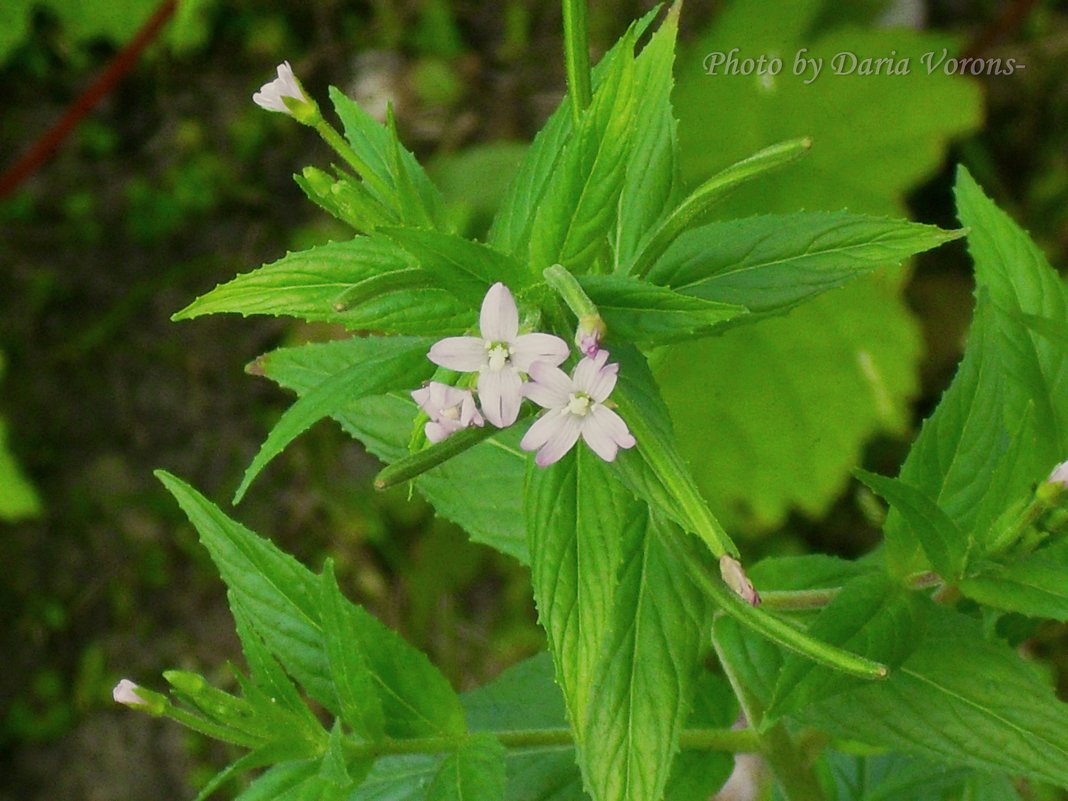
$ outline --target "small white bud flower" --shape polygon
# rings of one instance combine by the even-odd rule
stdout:
[[[745,572],[740,562],[729,555],[725,554],[720,559],[720,571],[724,582],[747,603],[755,607],[760,605],[761,601],[759,594]]]
[[[277,66],[277,78],[263,85],[259,91],[253,94],[252,98],[255,103],[266,110],[284,113],[290,116],[297,117],[291,105],[286,103],[286,98],[310,109],[316,109],[314,102],[308,98],[296,77],[288,61]]]
[[[1047,480],[1048,482],[1058,484],[1063,488],[1068,489],[1068,460],[1057,465],[1050,474]]]
[[[146,700],[139,696],[137,692],[140,688],[137,684],[130,680],[124,678],[113,688],[113,698],[115,702],[128,706],[137,707],[147,706],[150,704]]]

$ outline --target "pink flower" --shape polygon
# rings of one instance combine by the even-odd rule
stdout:
[[[616,384],[619,364],[607,364],[608,352],[600,349],[594,357],[582,358],[570,377],[553,365],[543,362],[534,363],[530,369],[531,382],[524,387],[524,395],[547,410],[530,428],[519,444],[526,450],[537,450],[536,464],[545,467],[558,461],[581,437],[596,454],[606,461],[614,461],[619,448],[632,448],[636,443],[625,423],[619,415],[604,404]]]
[[[507,287],[498,282],[489,289],[482,303],[480,318],[480,337],[448,337],[434,344],[428,355],[432,362],[446,368],[463,372],[479,372],[477,387],[482,412],[489,421],[499,428],[508,427],[517,419],[523,395],[523,379],[520,373],[528,373],[535,362],[543,362],[556,367],[568,357],[568,346],[561,338],[545,333],[519,334],[518,310],[513,297]]]
[[[303,104],[307,104],[311,102],[305,94],[294,74],[289,62],[285,61],[277,67],[277,78],[263,85],[259,91],[255,93],[252,98],[255,103],[264,109],[283,113],[293,116],[292,110],[286,105],[284,98],[289,98]]]
[[[412,398],[431,419],[426,423],[425,432],[428,440],[433,443],[439,442],[455,432],[473,425],[481,427],[485,424],[483,418],[476,408],[471,391],[459,389],[439,382],[430,382],[428,385],[411,393]]]

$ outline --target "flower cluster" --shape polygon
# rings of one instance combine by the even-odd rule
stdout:
[[[599,335],[586,337],[583,357],[569,377],[559,367],[571,353],[566,341],[548,333],[519,333],[519,311],[509,289],[501,283],[493,284],[482,302],[479,324],[480,336],[448,337],[434,344],[427,357],[438,366],[464,373],[477,373],[476,387],[481,414],[476,407],[473,392],[433,381],[411,395],[429,418],[425,430],[430,442],[437,442],[468,426],[482,426],[485,419],[498,428],[506,428],[517,421],[524,397],[546,410],[522,438],[521,448],[537,452],[535,462],[543,468],[557,461],[582,438],[595,453],[606,461],[613,461],[619,449],[634,447],[635,441],[623,420],[606,402],[616,383],[619,364],[607,364],[608,352],[599,348]]]

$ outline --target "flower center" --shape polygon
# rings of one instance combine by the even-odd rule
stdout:
[[[567,410],[571,414],[582,417],[586,416],[589,412],[592,401],[589,395],[580,392],[578,393],[571,393],[568,401]]]
[[[509,362],[511,351],[506,343],[491,343],[487,342],[487,360],[490,371],[498,371],[504,368]]]
[[[440,418],[447,420],[459,420],[461,412],[460,406],[458,403],[457,405],[446,407],[440,410]]]

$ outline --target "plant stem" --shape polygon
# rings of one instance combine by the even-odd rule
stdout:
[[[781,722],[757,734],[765,712],[763,705],[742,681],[731,661],[713,634],[712,643],[722,668],[737,697],[750,728],[745,730],[754,734],[760,752],[771,769],[787,801],[824,801],[825,797],[812,768],[802,751],[793,740]]]
[[[827,606],[840,591],[838,587],[791,591],[765,591],[760,594],[761,606],[767,609],[773,609],[783,611],[801,611],[817,609]]]
[[[314,125],[315,129],[329,146],[368,184],[374,189],[381,199],[390,198],[394,190],[382,180],[355,151],[340,133],[336,130],[323,118],[319,117]]]
[[[563,17],[565,60],[570,101],[573,119],[577,124],[584,109],[589,106],[592,97],[590,71],[586,0],[563,0]]]
[[[463,736],[440,736],[397,740],[391,738],[381,742],[346,742],[347,753],[354,757],[378,757],[387,755],[443,753],[454,751],[463,740]],[[748,729],[737,730],[731,729],[712,728],[684,730],[680,736],[680,747],[684,749],[732,752],[755,752],[758,748],[758,739],[754,732]],[[572,731],[568,728],[556,728],[493,732],[494,736],[507,748],[516,749],[547,747],[569,747],[574,745]]]

